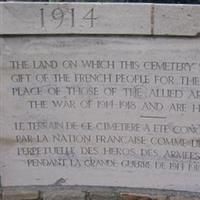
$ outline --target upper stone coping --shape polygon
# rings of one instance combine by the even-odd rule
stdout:
[[[0,35],[32,35],[39,34],[43,35],[58,34],[77,34],[85,35],[83,34],[106,35],[148,35],[171,36],[200,36],[200,5],[167,4],[125,3],[35,3],[31,2],[27,3],[21,2],[16,3],[12,2],[6,3],[1,2],[0,5]]]

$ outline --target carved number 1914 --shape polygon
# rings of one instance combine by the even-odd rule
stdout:
[[[58,8],[53,9],[50,15],[51,19],[52,20],[56,22],[57,24],[55,28],[58,28],[64,24],[62,23],[66,20],[65,19],[69,20],[70,25],[68,26],[73,27],[75,27],[75,10],[76,9],[72,8],[64,12],[64,10],[63,9],[58,7]],[[94,13],[94,8],[93,8],[86,12],[86,14],[80,19],[88,22],[89,27],[93,28],[95,23],[94,23],[97,18]],[[44,28],[46,27],[45,11],[44,8],[41,8],[40,11],[40,19],[41,27]]]

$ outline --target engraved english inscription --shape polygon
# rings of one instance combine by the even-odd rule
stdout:
[[[200,167],[200,142],[199,138],[200,132],[200,54],[199,39],[170,38],[114,37],[33,37],[12,38],[6,37],[1,42],[3,46],[3,61],[0,66],[1,74],[1,119],[3,135],[1,141],[1,165],[6,177],[2,177],[2,185],[46,185],[53,184],[62,178],[64,184],[142,187],[188,190],[199,191]],[[55,8],[51,13],[52,21],[56,20],[55,29],[64,26],[66,16],[60,8]],[[83,17],[91,28],[95,25],[95,10],[91,9]],[[70,27],[76,26],[76,10],[71,9],[68,16]],[[46,27],[46,20],[43,16],[45,10],[41,9],[41,26]],[[16,179],[16,174],[20,177]]]

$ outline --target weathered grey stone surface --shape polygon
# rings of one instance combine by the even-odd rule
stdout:
[[[70,3],[51,4],[15,3],[1,4],[0,12],[0,86],[0,183],[3,187],[0,196],[0,200],[62,200],[66,199],[95,200],[109,199],[114,200],[198,200],[200,188],[199,177],[200,164],[199,143],[200,126],[199,122],[200,106],[199,102],[200,98],[200,40],[199,36],[200,28],[200,6],[141,4],[110,4],[90,3],[86,4]],[[160,189],[178,190],[187,192],[161,191]],[[77,187],[67,187],[67,185],[90,185]],[[34,187],[16,187],[16,186],[37,185]],[[119,188],[121,187],[144,188],[139,189]],[[147,37],[143,35],[153,35],[158,37]],[[50,185],[50,187],[41,187],[41,185]],[[158,190],[147,190],[153,188]]]
[[[194,36],[198,35],[200,31],[200,5],[177,5],[141,4],[125,3],[127,4],[95,3],[62,3],[56,4],[36,3],[8,3],[6,4],[0,3],[0,21],[1,25],[0,34],[115,34],[146,35]]]
[[[11,193],[15,194],[17,198],[21,196],[21,200],[27,200],[25,195],[21,195],[25,192],[28,198],[32,196],[32,200],[42,200],[46,199],[51,200],[60,200],[75,199],[73,198],[80,194],[80,199],[84,198],[82,193],[85,193],[84,200],[102,200],[102,198],[107,200],[172,200],[199,200],[200,198],[199,194],[195,193],[183,192],[168,191],[156,190],[125,188],[121,188],[99,187],[81,187],[75,186],[71,187],[55,186],[50,187],[17,187],[4,188],[4,195]],[[10,196],[10,199],[8,198],[5,200],[13,200],[14,196]],[[35,195],[36,191],[38,194],[38,198],[35,199]],[[0,198],[2,193],[0,191]]]
[[[3,27],[0,31],[0,34],[142,34],[146,35],[150,34],[151,7],[149,5],[119,4],[85,3],[62,3],[56,4],[36,3],[9,3],[7,4],[1,4],[0,3]]]
[[[199,120],[199,94],[198,96],[200,55],[199,38],[155,38],[133,37],[35,37],[4,37],[1,44],[3,48],[3,61],[1,65],[1,76],[3,83],[1,89],[2,112],[1,117],[2,130],[0,151],[3,186],[26,185],[91,185],[136,187],[185,190],[198,192],[200,188],[199,183],[198,159],[199,155],[198,150],[199,146],[198,139],[200,129]]]
[[[186,5],[188,6],[182,5],[156,5],[155,7],[154,34],[157,35],[175,35],[179,36],[184,35],[189,36],[193,35],[194,36],[198,36],[200,33],[200,6],[192,5]]]

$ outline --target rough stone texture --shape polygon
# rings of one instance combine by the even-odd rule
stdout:
[[[134,193],[121,193],[120,196],[120,200],[168,200],[168,197],[166,196],[157,194],[157,195],[142,194]]]
[[[145,195],[141,195],[132,193],[121,193],[120,196],[120,200],[157,200],[159,199],[149,196]]]
[[[61,190],[58,192],[52,191],[48,191],[43,194],[43,200],[84,200],[86,195],[86,193],[80,190]]]
[[[200,198],[198,197],[187,197],[176,195],[178,196],[171,197],[168,199],[173,200],[199,200]]]
[[[35,187],[31,187],[5,188],[3,194],[4,192],[3,198],[1,199],[1,191],[0,194],[0,200],[195,200],[200,200],[200,194],[196,193],[180,192],[173,191],[155,190],[142,189],[118,188],[96,187],[83,187],[79,186],[61,187],[54,187],[42,187],[41,188]]]
[[[39,193],[38,191],[26,190],[21,190],[9,189],[5,189],[4,191],[3,189],[2,195],[2,199],[5,200],[38,200],[39,198]]]
[[[88,196],[90,200],[115,200],[119,199],[118,193],[114,192],[101,192],[96,191],[88,193]]]

